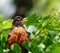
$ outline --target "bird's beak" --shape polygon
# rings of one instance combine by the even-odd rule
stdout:
[[[21,22],[24,23],[27,21],[27,18],[24,18],[24,20],[23,18]]]

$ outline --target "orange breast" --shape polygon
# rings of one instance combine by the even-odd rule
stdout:
[[[15,29],[14,27],[10,33],[10,37],[8,39],[8,45],[9,49],[10,47],[13,43],[16,43],[20,45],[25,41],[29,41],[28,37],[27,36],[26,30],[22,27],[15,27]]]

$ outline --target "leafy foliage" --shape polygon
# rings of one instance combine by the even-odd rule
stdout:
[[[55,43],[57,44],[52,44],[52,45],[48,47],[44,53],[60,53],[60,49],[59,51],[60,47],[60,43]]]
[[[56,43],[58,46],[56,48],[58,47],[60,48],[59,45],[60,45],[60,43],[59,43],[59,45],[58,45],[58,42],[60,42],[60,37],[59,37],[60,36],[60,26],[59,25],[60,25],[60,21],[59,20],[60,18],[58,18],[59,15],[59,12],[58,15],[56,15],[56,14],[54,15],[54,14],[53,15],[51,14],[52,15],[42,16],[37,14],[35,14],[28,16],[28,21],[25,23],[27,27],[27,29],[30,25],[34,25],[36,27],[37,30],[36,31],[34,31],[31,33],[30,39],[32,40],[29,43],[26,44],[26,43],[23,44],[28,50],[31,51],[32,53],[35,53],[36,52],[36,53],[43,53],[43,51],[45,51],[49,46],[52,46],[53,49],[52,43],[54,45]],[[58,50],[60,49],[57,49],[57,52],[56,52],[52,50],[53,51],[53,53],[57,53],[58,52],[58,53],[60,53]],[[56,18],[55,16],[57,16]],[[56,50],[55,48],[54,50]],[[48,51],[47,53],[49,53]],[[50,53],[52,53],[50,52]],[[32,29],[33,30],[33,29]],[[55,47],[55,46],[54,47]],[[36,50],[35,49],[36,49]],[[51,51],[51,50],[50,50]],[[37,51],[37,52],[36,51]]]
[[[14,43],[11,47],[12,52],[15,53],[21,53],[21,49],[18,44]]]
[[[59,44],[60,40],[60,15],[59,17],[60,13],[56,14],[52,14],[54,15],[51,14],[46,16],[39,15],[41,14],[33,14],[28,16],[27,19],[29,21],[25,22],[26,29],[28,29],[31,25],[35,26],[36,30],[32,32],[30,32],[30,34],[29,38],[31,39],[30,42],[24,42],[22,45],[26,48],[27,48],[28,51],[32,53],[58,53],[56,52],[60,53],[60,49],[59,51],[60,47],[60,42]],[[11,46],[11,52],[8,48],[7,45],[7,41],[8,33],[9,33],[12,26],[12,24],[13,20],[11,19],[9,19],[5,20],[3,16],[1,17],[0,18],[1,22],[0,20],[0,53],[21,53],[21,48],[19,47],[20,46],[15,43]],[[32,30],[34,30],[33,28]]]

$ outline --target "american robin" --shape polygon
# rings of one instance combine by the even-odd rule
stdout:
[[[22,53],[28,53],[27,49],[26,48],[22,46],[22,44],[24,41],[28,41],[29,42],[28,34],[27,33],[24,27],[23,28],[23,23],[26,21],[24,17],[23,19],[21,16],[16,16],[14,19],[12,24],[13,24],[11,32],[9,33],[8,40],[8,48],[10,48],[13,43],[17,43],[21,48],[22,49]]]

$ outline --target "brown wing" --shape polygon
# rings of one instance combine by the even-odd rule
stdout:
[[[27,38],[27,34],[24,28],[19,26],[20,27],[17,27],[13,28],[10,34],[10,37],[8,39],[8,45],[9,49],[10,47],[13,43],[18,43],[20,45],[25,41],[29,41],[28,36]]]

